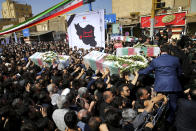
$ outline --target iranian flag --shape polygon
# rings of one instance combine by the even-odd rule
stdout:
[[[143,55],[152,57],[153,56],[158,56],[160,53],[160,48],[158,47],[141,47],[135,48],[130,47],[126,48],[117,48],[117,50],[116,55],[118,56],[122,56],[129,55],[127,56],[132,55]]]
[[[98,70],[102,70],[102,71],[106,70],[106,68],[110,70],[110,74],[119,74],[119,69],[115,66],[115,62],[114,61],[110,61],[106,60],[106,58],[108,55],[108,54],[96,51],[93,51],[91,52],[85,56],[84,57],[84,63],[85,65],[89,65],[94,71]]]

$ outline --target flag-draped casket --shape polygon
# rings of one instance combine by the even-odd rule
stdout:
[[[53,65],[54,64],[58,64],[59,66],[58,65],[59,70],[61,67],[61,69],[66,66],[69,65],[69,60],[70,56],[63,55],[59,55],[53,52],[49,51],[50,52],[38,52],[34,53],[31,57],[30,55],[30,60],[36,64],[37,66],[41,67],[45,65],[47,67],[49,67]]]
[[[144,54],[146,56],[150,56],[150,57],[154,56],[158,56],[160,53],[160,48],[158,47],[134,47],[136,48],[130,47],[126,47],[128,48],[117,48],[116,54],[117,56],[132,55],[139,55]]]
[[[84,58],[84,63],[89,65],[93,70],[105,70],[107,67],[110,71],[110,74],[117,74],[119,73],[119,69],[115,66],[115,61],[107,61],[106,58],[108,55],[109,54],[99,52],[97,51],[93,51],[91,52],[85,56],[84,56],[83,60]]]
[[[84,57],[84,62],[85,64],[90,66],[94,71],[96,70],[100,70],[104,71],[107,67],[110,71],[110,74],[118,74],[123,71],[131,71],[129,72],[133,73],[133,71],[141,69],[146,67],[148,63],[148,60],[143,56],[138,55],[130,56],[126,56],[120,57],[96,51],[93,51],[91,52],[85,56]]]

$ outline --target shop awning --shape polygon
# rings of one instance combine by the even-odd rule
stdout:
[[[55,31],[42,31],[40,32],[32,32],[31,31],[30,36],[38,36],[46,34],[53,32]]]
[[[124,26],[126,26],[135,25],[140,23],[139,18],[140,17],[133,17],[135,18],[131,17],[124,17],[122,18],[117,18],[118,23],[119,23]]]

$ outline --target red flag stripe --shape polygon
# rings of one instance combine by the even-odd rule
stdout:
[[[135,53],[134,48],[128,48],[128,55],[134,55]]]
[[[149,47],[148,49],[147,47],[147,56],[154,56],[154,48],[153,47]]]
[[[70,11],[83,5],[83,1],[80,2],[72,6],[61,11],[54,14],[43,19],[41,19],[41,20],[31,24],[25,26],[15,30],[1,34],[1,35],[10,33],[18,31],[23,29],[28,28],[40,23],[53,18],[60,15]]]

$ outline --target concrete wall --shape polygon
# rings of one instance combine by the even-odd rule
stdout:
[[[183,9],[184,10],[189,10],[190,6],[189,8],[189,0],[174,0],[175,4],[174,8],[177,9],[179,9],[177,8],[181,6]]]
[[[38,32],[43,31],[49,31],[48,26],[48,21],[41,23],[36,25],[36,29]]]
[[[66,31],[65,22],[65,17],[61,16],[59,16],[50,20],[49,21],[49,30],[52,31],[58,31],[56,32],[61,31],[65,32]]]
[[[116,13],[117,17],[126,17],[130,16],[130,12],[140,12],[141,15],[145,15],[150,14],[151,10],[152,3],[151,0],[112,0],[112,12],[115,13]]]
[[[191,5],[190,12],[192,13],[196,13],[196,0],[191,0]]]

